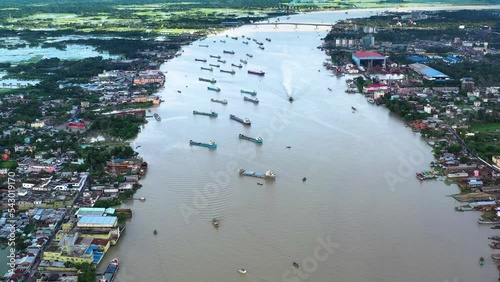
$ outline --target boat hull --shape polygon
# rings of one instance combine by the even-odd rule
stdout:
[[[245,140],[260,144],[264,143],[263,142],[262,138],[258,137],[259,138],[255,138],[243,135],[244,134],[239,134],[239,138]]]
[[[215,149],[217,148],[217,144],[213,143],[207,143],[197,142],[190,140],[190,145],[192,146],[196,146],[205,147],[211,149]]]

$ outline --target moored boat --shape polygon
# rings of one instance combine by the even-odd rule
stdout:
[[[212,79],[201,78],[200,76],[199,80],[201,81],[208,82],[214,84],[217,82],[216,80],[212,78]]]
[[[116,276],[117,273],[119,269],[119,263],[117,258],[114,258],[109,264],[104,272],[103,276],[103,280],[104,279],[109,282],[112,282]]]
[[[220,42],[225,43],[227,42],[224,40],[220,40]]]
[[[259,102],[258,98],[254,98],[254,99],[247,97],[242,98],[245,100],[243,101],[248,101],[254,103],[254,104],[258,104]]]
[[[233,70],[227,70],[221,69],[220,72],[233,74],[233,76],[236,72]]]
[[[374,104],[375,102],[376,101],[372,98],[368,98],[367,101],[369,103]]]
[[[213,68],[211,67],[209,68],[205,67],[201,67],[201,70],[213,71]]]
[[[219,55],[210,55],[211,58],[215,58],[219,59],[222,57]]]
[[[248,70],[248,73],[251,74],[262,76],[266,75],[265,74],[265,72],[261,71],[256,71]]]
[[[492,254],[491,256],[493,260],[500,260],[500,254]]]
[[[231,37],[232,39],[237,40],[238,40],[238,37]]]
[[[233,64],[230,65],[234,67],[242,68],[242,65],[240,64],[237,65],[233,63]]]
[[[207,89],[212,91],[219,92],[222,90],[218,87],[210,86],[209,87],[208,85]]]
[[[156,113],[154,113],[153,117],[154,115],[154,117],[157,121],[161,121],[161,117]]]
[[[199,45],[199,47],[206,47],[204,48],[208,47],[209,47],[209,46],[205,44],[206,45]]]
[[[256,138],[251,137],[243,135],[244,134],[239,134],[239,138],[245,140],[250,141],[256,143],[263,143],[263,139],[260,136]]]
[[[248,41],[244,41],[241,43],[248,45]]]
[[[212,102],[223,104],[225,105],[228,104],[228,101],[224,99],[225,100],[211,99],[211,103]]]
[[[145,175],[147,172],[148,167],[148,163],[146,162],[142,162],[140,166],[140,168],[138,174],[141,175]]]
[[[208,143],[196,142],[192,140],[190,140],[190,145],[193,146],[197,146],[204,147],[212,149],[216,149],[217,148],[217,144],[213,141],[211,141]]]
[[[243,118],[243,119],[236,116],[232,114],[229,115],[230,119],[231,119],[241,123],[245,125],[251,125],[251,121],[247,118]]]
[[[493,242],[489,244],[490,247],[494,249],[500,249],[500,243],[497,242]]]
[[[226,61],[227,60],[224,60],[218,59],[217,62],[224,63],[225,65]]]
[[[235,54],[235,52],[231,50],[224,50],[223,53],[228,54]]]
[[[207,62],[207,60],[205,59],[201,59],[195,58],[195,61],[203,62]]]
[[[220,68],[219,67],[221,66],[218,64],[209,64],[209,66],[214,67]]]
[[[478,223],[481,224],[499,224],[500,222],[499,220],[495,220],[483,219],[478,219]]]
[[[208,112],[210,113],[204,112],[200,112],[195,110],[194,109],[193,114],[198,115],[202,115],[212,117],[218,117],[218,113],[214,111]]]
[[[491,236],[493,237],[489,237],[488,239],[493,240],[500,241],[500,236]]]
[[[260,173],[243,169],[239,169],[239,174],[244,176],[248,176],[260,178],[269,179],[275,179],[275,173],[270,170],[269,170],[264,173]]]
[[[248,94],[253,96],[257,95],[257,92],[254,90],[249,90],[241,89],[240,92],[244,94]]]

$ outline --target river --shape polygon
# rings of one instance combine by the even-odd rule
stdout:
[[[478,212],[454,212],[458,203],[446,195],[457,193],[457,186],[446,186],[442,180],[419,182],[414,172],[428,169],[433,158],[430,147],[385,108],[369,104],[363,96],[344,94],[345,80],[334,77],[321,66],[327,56],[317,48],[326,33],[326,28],[303,27],[245,26],[212,36],[184,48],[183,55],[164,64],[161,69],[167,72],[167,82],[160,94],[165,103],[151,110],[163,117],[160,122],[150,120],[133,144],[149,164],[149,170],[136,197],[146,197],[146,202],[129,202],[123,206],[133,208],[133,217],[118,245],[110,249],[101,270],[113,256],[121,259],[117,282],[148,281],[368,281],[372,282],[453,281],[495,281],[499,273],[490,258],[492,251],[488,246],[488,237],[496,233],[488,227],[477,225]],[[369,16],[371,11],[317,13],[292,16],[288,21],[311,22],[332,22],[349,17]],[[276,174],[276,181],[267,181],[238,175],[238,167],[263,172],[271,168]],[[199,67],[218,62],[210,54],[222,56],[224,69],[235,69],[236,74],[203,71]],[[258,105],[243,101],[240,89],[255,90],[260,101]],[[199,81],[198,77],[215,78],[222,91],[218,93],[206,90],[209,83]],[[189,146],[190,139],[201,142],[217,141],[217,150]],[[258,145],[238,138],[238,133],[263,137],[263,145]],[[228,118],[230,113],[251,119],[252,125],[248,128]],[[254,42],[243,45],[241,35],[263,42],[266,50],[260,50]],[[218,112],[218,118],[193,115],[192,110]],[[264,78],[246,73],[248,69],[266,71]],[[240,69],[229,66],[246,58],[249,63]],[[211,98],[227,99],[229,103],[225,105],[210,102]],[[210,222],[213,217],[220,219],[220,227],[216,230]],[[485,257],[486,265],[479,266],[478,257]],[[195,62],[195,58],[206,58],[209,63]],[[234,50],[235,55],[223,54],[223,50]],[[298,270],[292,266],[293,260],[301,264]],[[237,273],[240,268],[248,269],[248,274]],[[295,98],[293,103],[288,102],[288,96]],[[250,52],[254,58],[245,57]]]

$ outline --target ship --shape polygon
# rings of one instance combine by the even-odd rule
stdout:
[[[217,144],[213,141],[209,141],[209,143],[196,142],[192,140],[190,140],[190,144],[191,146],[195,146],[206,147],[211,149],[215,149],[217,148]]]
[[[254,104],[258,104],[259,102],[258,98],[254,98],[254,99],[246,97],[242,98],[245,100],[243,101],[248,101],[254,103]]]
[[[251,121],[247,118],[244,118],[242,119],[232,114],[229,115],[230,119],[231,119],[241,123],[245,125],[251,125]]]
[[[208,85],[207,89],[212,91],[219,92],[222,90],[218,87],[210,86],[209,87]]]
[[[251,74],[262,76],[266,75],[265,74],[265,72],[261,71],[256,71],[248,70],[248,73]]]
[[[148,163],[146,162],[142,162],[140,166],[140,168],[138,174],[141,175],[145,175],[147,172],[148,167]]]
[[[218,113],[217,113],[214,111],[210,111],[209,113],[205,112],[201,112],[194,110],[193,113],[195,115],[202,115],[212,117],[218,117]]]
[[[219,55],[210,55],[211,58],[215,58],[219,59],[222,57]]]
[[[103,277],[98,281],[101,282],[112,282],[116,276],[117,273],[119,269],[119,263],[117,258],[114,258],[109,264],[104,272]]]
[[[233,74],[233,76],[236,72],[233,70],[225,70],[221,69],[220,72]]]
[[[232,39],[237,40],[238,40],[238,37],[231,37]]]
[[[430,170],[426,170],[416,174],[417,179],[422,180],[434,179],[437,178],[437,175],[435,171]]]
[[[207,45],[199,45],[199,47],[210,47]]]
[[[257,92],[254,90],[249,90],[241,89],[240,92],[244,94],[248,94],[253,96],[257,95]]]
[[[156,113],[153,115],[154,117],[157,121],[161,121],[161,117]]]
[[[225,65],[226,61],[227,60],[224,60],[218,59],[217,62],[224,63]]]
[[[246,64],[248,63],[247,60],[240,59],[240,62]]]
[[[266,48],[263,46],[259,46],[259,49],[264,50]]]
[[[240,64],[237,65],[233,63],[233,64],[230,65],[234,67],[242,68],[242,65]]]
[[[231,50],[224,50],[223,53],[228,54],[235,54],[235,52]]]
[[[265,38],[266,41],[271,42],[271,39],[269,38]]]
[[[212,97],[211,102],[213,102],[223,104],[225,105],[228,104],[228,101],[224,99],[223,100],[213,99]]]
[[[199,80],[201,81],[208,82],[214,84],[217,82],[216,80],[212,78],[212,79],[201,78],[200,76]]]
[[[263,46],[263,43],[261,42],[257,42],[256,40],[256,44],[260,45],[258,46]]]
[[[213,71],[213,68],[212,67],[208,68],[204,67],[201,67],[201,70],[204,70]]]
[[[203,62],[207,62],[207,60],[205,59],[200,59],[196,58],[195,61]]]
[[[261,144],[263,143],[263,139],[260,136],[256,138],[251,137],[243,135],[244,134],[239,134],[239,138],[244,140],[251,141],[255,143],[259,143]]]
[[[209,64],[209,66],[214,67],[220,68],[219,67],[221,66],[217,64]]]
[[[220,40],[220,42],[225,43],[227,42],[224,40]]]
[[[270,170],[269,170],[264,173],[260,173],[243,169],[239,169],[239,174],[245,176],[250,176],[259,178],[270,179],[275,179],[275,173]]]
[[[252,55],[247,53],[246,56],[252,58],[254,56]]]
[[[241,43],[248,45],[249,44],[248,41],[244,41]]]

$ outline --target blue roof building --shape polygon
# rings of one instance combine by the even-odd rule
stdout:
[[[419,63],[409,64],[410,69],[418,73],[428,80],[432,80],[441,81],[450,80],[449,76],[441,72],[426,65]]]
[[[431,61],[427,58],[419,56],[414,55],[412,56],[407,56],[406,59],[410,60],[417,63],[427,63]]]

